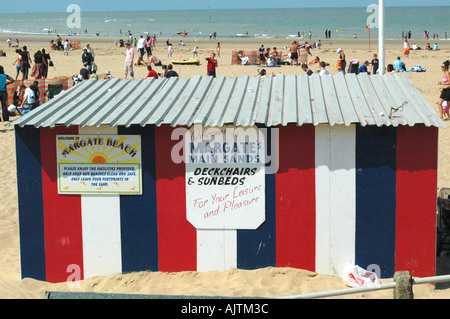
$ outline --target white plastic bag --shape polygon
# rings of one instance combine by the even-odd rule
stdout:
[[[356,265],[352,266],[347,266],[344,270],[343,280],[346,285],[353,288],[360,287],[367,287],[380,285],[379,279],[375,273],[366,270]]]

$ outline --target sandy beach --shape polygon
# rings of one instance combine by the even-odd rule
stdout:
[[[342,278],[322,275],[303,270],[288,268],[267,268],[253,271],[239,270],[200,273],[194,272],[171,273],[147,272],[91,278],[80,282],[79,287],[69,288],[66,283],[54,284],[21,278],[15,155],[14,127],[7,127],[0,122],[0,144],[2,151],[0,176],[2,183],[3,204],[0,209],[0,299],[43,299],[46,291],[61,291],[171,295],[258,297],[273,298],[306,293],[346,288]],[[275,47],[285,52],[293,39],[220,38],[216,39],[172,36],[170,40],[175,48],[171,58],[167,54],[166,38],[159,38],[154,53],[166,65],[181,55],[186,59],[193,57],[192,52],[195,45],[199,46],[198,55],[201,65],[173,66],[180,77],[192,77],[206,74],[206,64],[204,57],[215,51],[218,41],[221,46],[217,76],[238,77],[244,75],[256,76],[261,67],[257,65],[231,65],[233,50],[258,50],[262,43],[266,47]],[[438,112],[436,103],[439,93],[437,82],[442,78],[441,63],[450,58],[450,41],[439,40],[440,51],[411,51],[410,57],[403,57],[402,51],[403,45],[400,39],[386,42],[386,64],[392,63],[400,55],[408,68],[419,64],[427,71],[406,73],[433,108]],[[54,40],[55,36],[10,36],[2,34],[0,38],[0,49],[6,53],[6,57],[0,57],[0,65],[4,66],[6,73],[15,79],[15,48],[7,48],[6,41],[9,37],[20,40],[20,46],[27,45],[32,56],[37,50],[44,48],[50,53],[54,66],[49,69],[49,78],[70,78],[82,69],[81,50],[70,51],[69,56],[64,56],[63,51],[50,51],[50,40]],[[332,75],[336,73],[337,48],[343,48],[348,60],[371,61],[378,48],[378,42],[372,39],[370,51],[368,40],[322,40],[322,49],[311,51],[313,56],[319,56],[321,60],[330,63],[328,69]],[[101,79],[108,69],[114,78],[123,78],[124,48],[115,47],[115,42],[119,38],[105,37],[70,37],[69,40],[80,41],[82,48],[88,41],[95,50],[95,61]],[[450,133],[449,128],[439,130],[438,189],[450,186]],[[450,299],[450,284],[434,286],[426,284],[414,286],[414,296],[418,299]],[[376,292],[343,296],[338,298],[379,299],[392,298],[392,289]],[[279,68],[267,69],[268,74],[304,74],[300,67],[285,65]],[[437,275],[450,273],[448,258],[438,258]],[[136,66],[134,78],[145,78],[147,71],[145,66]],[[410,40],[423,48],[428,41],[432,46],[436,41]],[[315,72],[320,68],[315,64],[310,67]],[[157,72],[161,72],[161,67],[153,67]],[[179,46],[180,39],[184,42],[184,46]],[[382,282],[391,282],[391,278]],[[444,121],[449,126],[450,121]]]

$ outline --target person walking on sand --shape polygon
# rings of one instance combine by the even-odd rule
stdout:
[[[30,54],[27,49],[27,45],[22,48],[21,56],[22,54],[22,74],[23,72],[22,82],[28,79],[29,71],[32,62]]]
[[[173,51],[174,53],[174,47],[173,49],[172,43],[169,43],[168,50],[168,57],[172,57]]]
[[[217,60],[215,58],[215,53],[211,53],[211,56],[209,57],[205,57],[205,59],[207,62],[207,76],[211,76],[216,77],[216,69],[218,66]]]
[[[220,57],[221,48],[220,43],[218,43],[216,49],[217,57]]]
[[[127,41],[126,46],[126,51],[125,53],[121,53],[125,56],[124,69],[125,78],[126,80],[129,72],[133,80],[134,78],[133,66],[134,56],[134,50],[131,46]]]
[[[442,87],[441,95],[440,96],[437,102],[439,109],[439,116],[442,120],[444,117],[443,105],[445,101],[447,105],[447,107],[450,106],[450,60],[446,60],[448,61],[443,62],[441,66],[441,70],[443,71],[443,77],[438,83],[438,85]]]

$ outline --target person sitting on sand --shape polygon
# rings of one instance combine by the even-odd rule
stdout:
[[[173,68],[172,64],[169,64],[167,67],[167,72],[165,73],[165,77],[167,78],[174,77],[178,77],[178,73],[177,72],[173,70]]]
[[[145,79],[152,78],[158,79],[159,78],[157,72],[151,69],[153,68],[149,65],[147,67],[148,72],[149,71]]]
[[[275,64],[278,64],[278,61],[280,57],[276,47],[274,47],[271,52],[270,55],[273,56],[272,58]]]
[[[239,60],[240,60],[242,65],[245,65],[249,63],[249,57],[245,56],[244,52],[242,50],[240,52],[239,50],[238,56]]]
[[[95,69],[93,70],[92,71],[92,72],[90,76],[90,79],[98,80],[98,74],[97,74]]]
[[[362,64],[358,70],[358,74],[361,73],[366,73],[371,74],[368,71],[369,61],[365,61],[363,65]]]
[[[305,63],[304,62],[301,66],[302,70],[309,76],[311,76],[313,73],[313,71],[309,69],[308,65]]]
[[[276,61],[276,57],[274,55],[270,55],[268,59],[267,60],[267,66],[270,67],[276,67],[277,65]]]
[[[406,71],[406,67],[404,62],[403,61],[402,62],[400,57],[397,57],[397,59],[394,63],[393,66],[394,64],[394,71],[399,72],[401,72]]]
[[[324,68],[326,68],[326,63],[322,61],[321,63],[320,61],[320,73],[318,73],[322,76],[330,75],[329,71],[328,71]]]

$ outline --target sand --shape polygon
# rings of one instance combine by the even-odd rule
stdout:
[[[79,287],[69,287],[66,283],[52,284],[31,279],[21,279],[16,176],[14,128],[8,127],[2,122],[0,126],[0,147],[2,151],[0,176],[1,184],[2,204],[0,208],[0,299],[38,299],[45,298],[45,291],[61,291],[174,295],[248,297],[261,297],[272,298],[346,288],[342,278],[318,274],[304,270],[288,268],[268,268],[250,271],[246,270],[232,270],[221,272],[183,272],[179,273],[145,272],[90,278],[78,283]],[[175,36],[170,38],[175,50],[171,59],[167,55],[166,38],[160,38],[153,53],[166,64],[181,54],[185,58],[191,58],[194,45],[199,45],[198,55],[202,64],[198,66],[174,66],[180,77],[190,77],[206,74],[206,64],[203,59],[216,49],[217,42],[221,42],[221,55],[218,59],[219,63],[217,75],[231,77],[246,75],[257,75],[260,66],[231,65],[231,54],[234,49],[257,50],[262,43],[267,47],[276,47],[280,50],[290,45],[290,39],[210,39],[180,38]],[[440,66],[443,61],[450,58],[450,41],[439,41],[441,51],[411,51],[411,56],[403,58],[408,68],[418,64],[428,71],[423,73],[406,73],[437,113],[436,103],[439,94],[437,83],[442,77]],[[73,37],[69,40],[80,40],[83,46],[88,41],[95,50],[95,57],[101,78],[109,69],[113,77],[123,77],[124,48],[117,48],[114,43],[117,38],[99,37]],[[371,60],[374,53],[377,53],[377,42],[372,40],[370,51],[368,40],[322,40],[322,50],[312,50],[312,54],[331,64],[328,68],[331,74],[337,74],[334,66],[337,57],[336,50],[339,46],[347,55],[347,59]],[[50,51],[55,67],[49,69],[49,78],[65,78],[78,74],[81,67],[81,50],[70,51],[69,56],[63,56],[63,52]],[[439,130],[439,163],[437,188],[450,187],[450,172],[448,159],[450,155],[450,132],[448,128]],[[433,299],[445,299],[450,297],[450,285],[441,284],[436,287],[428,284],[414,286],[414,298]],[[0,50],[6,51],[7,57],[0,57],[0,65],[4,66],[7,74],[15,78],[15,49],[6,47],[7,35],[0,35]],[[46,48],[48,52],[51,36],[19,36],[20,45],[27,45],[32,55],[37,49]],[[397,56],[402,55],[402,40],[386,42],[386,63],[393,63]],[[342,296],[337,298],[392,298],[392,289],[376,292]],[[268,69],[268,74],[303,74],[302,69],[294,66],[284,66],[280,68]],[[450,274],[448,258],[438,258],[437,274]],[[135,67],[135,78],[144,78],[147,73],[145,66]],[[418,39],[417,44],[422,47],[427,43]],[[186,46],[177,46],[182,39]],[[319,66],[313,65],[312,70],[317,71]],[[161,67],[155,67],[156,72],[161,72]],[[392,282],[391,278],[381,282]]]

